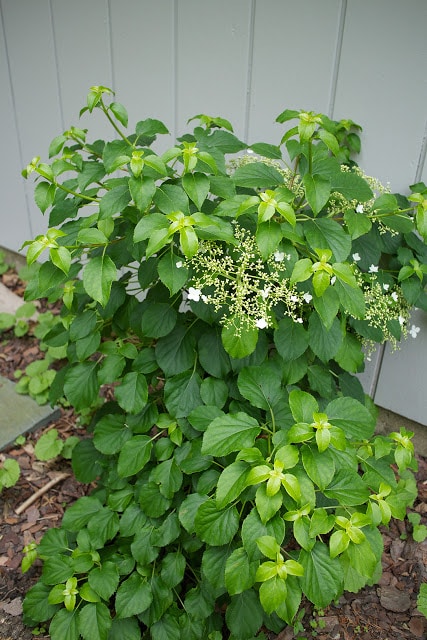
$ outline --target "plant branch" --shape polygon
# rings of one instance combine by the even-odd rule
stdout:
[[[49,491],[52,487],[61,482],[65,479],[71,475],[68,473],[62,473],[57,476],[51,480],[45,485],[38,490],[18,507],[15,511],[18,516],[25,511],[29,507],[40,497]]]

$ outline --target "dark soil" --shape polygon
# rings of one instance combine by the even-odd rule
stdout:
[[[38,562],[25,574],[21,573],[22,548],[31,541],[38,541],[48,528],[60,525],[64,509],[79,497],[88,493],[90,488],[77,482],[73,476],[69,462],[61,458],[47,462],[39,462],[34,455],[34,445],[42,433],[55,427],[62,438],[82,434],[72,410],[63,410],[60,418],[38,431],[27,436],[24,446],[13,445],[0,453],[0,458],[13,457],[20,463],[21,477],[16,486],[0,493],[0,640],[31,640],[36,636],[22,624],[22,602],[26,593],[41,575]],[[383,529],[385,551],[383,557],[383,574],[379,584],[365,589],[356,594],[346,593],[337,604],[329,606],[323,611],[315,611],[309,602],[298,634],[290,627],[276,636],[269,634],[269,640],[293,640],[297,638],[324,640],[394,640],[427,638],[427,620],[416,608],[417,596],[421,583],[427,582],[427,541],[418,544],[411,538],[411,524],[392,521],[389,527]],[[13,372],[41,356],[37,340],[29,336],[17,339],[10,333],[0,336],[0,374],[13,380]],[[419,495],[414,508],[421,516],[421,522],[427,524],[427,459],[418,456],[417,480]],[[16,511],[26,500],[53,479],[64,473],[69,474],[18,515]],[[23,285],[12,271],[2,275],[3,283],[19,294],[23,292]],[[44,640],[50,637],[42,628],[38,637]]]

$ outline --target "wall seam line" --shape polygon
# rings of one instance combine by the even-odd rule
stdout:
[[[173,125],[174,129],[173,134],[173,141],[175,142],[178,136],[178,0],[173,0],[173,13],[172,36],[172,95],[173,121]]]
[[[117,88],[116,85],[114,67],[113,37],[112,21],[111,0],[107,0],[106,6],[107,10],[108,33],[109,47],[110,66],[111,82],[111,88],[115,93]]]
[[[53,55],[55,66],[56,78],[57,82],[58,98],[60,118],[61,122],[61,126],[64,131],[65,128],[65,123],[63,105],[62,94],[61,89],[59,69],[58,60],[57,41],[56,36],[55,24],[53,15],[52,0],[49,0],[49,5],[50,17],[52,33],[53,51]]]
[[[422,180],[421,179],[425,164],[427,152],[427,120],[426,122],[423,139],[422,140],[418,162],[414,182],[416,183]]]
[[[246,96],[245,111],[244,134],[244,141],[248,143],[249,133],[249,126],[251,106],[252,84],[253,65],[254,53],[254,42],[255,24],[256,0],[251,0],[250,16],[249,23],[248,53],[248,62],[246,82]]]
[[[328,116],[333,119],[337,89],[338,79],[340,67],[342,49],[344,32],[347,9],[347,0],[341,0],[341,5],[338,28],[333,67],[332,72],[330,93],[328,111]]]
[[[13,85],[9,53],[4,22],[3,5],[2,1],[0,0],[0,22],[3,35],[5,50],[6,63],[13,113],[13,121],[15,127],[19,158],[21,167],[27,164],[24,158],[22,142],[17,115],[15,91]],[[29,199],[27,182],[24,180],[24,198],[25,196],[27,218],[29,227],[29,233],[30,237],[34,237],[34,232],[30,212],[30,201]]]

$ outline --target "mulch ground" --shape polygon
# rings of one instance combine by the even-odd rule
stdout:
[[[0,461],[7,457],[14,457],[21,466],[21,476],[16,486],[5,490],[0,495],[0,640],[31,640],[36,636],[22,624],[22,601],[27,591],[37,580],[40,574],[40,565],[36,563],[25,575],[21,571],[22,549],[28,543],[40,540],[47,528],[59,526],[65,509],[79,497],[88,493],[90,489],[74,480],[69,462],[61,458],[47,462],[39,462],[34,455],[34,446],[40,435],[49,429],[56,428],[61,438],[82,434],[72,410],[63,410],[60,418],[38,431],[28,435],[23,446],[12,445],[0,453]],[[363,590],[356,594],[347,593],[336,603],[317,613],[308,602],[298,636],[290,627],[276,636],[269,634],[269,640],[292,640],[299,638],[322,640],[394,640],[427,638],[427,620],[415,607],[420,584],[427,581],[427,541],[418,544],[411,538],[411,524],[392,521],[389,527],[383,529],[385,551],[383,557],[383,574],[379,584]],[[14,371],[41,357],[37,340],[30,336],[17,339],[10,332],[0,336],[0,374],[12,380]],[[427,525],[427,458],[418,457],[417,483],[419,495],[414,508],[421,516],[421,522]],[[19,294],[23,293],[24,285],[11,270],[2,276],[3,283]],[[33,496],[49,482],[58,478],[61,473],[67,475],[20,513],[20,508],[27,499]],[[37,637],[44,640],[50,637],[42,631]]]

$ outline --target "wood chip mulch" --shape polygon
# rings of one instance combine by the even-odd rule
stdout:
[[[16,486],[5,490],[0,495],[0,640],[31,640],[36,636],[22,624],[22,602],[26,592],[36,581],[41,572],[38,563],[26,574],[21,574],[22,548],[31,541],[39,541],[47,528],[59,526],[65,509],[81,496],[89,493],[91,488],[77,482],[72,475],[70,463],[62,458],[47,462],[39,462],[34,455],[34,447],[38,437],[48,429],[56,428],[61,438],[83,434],[71,409],[63,409],[60,418],[38,431],[27,436],[25,444],[21,446],[12,445],[2,452],[0,456],[16,458],[21,468],[21,476]],[[347,593],[336,603],[317,613],[309,602],[298,635],[289,627],[277,635],[268,634],[269,640],[293,640],[297,638],[323,640],[394,640],[427,638],[427,620],[415,607],[420,584],[427,581],[427,540],[418,544],[411,538],[411,524],[392,521],[389,527],[383,529],[385,551],[383,557],[383,574],[379,584],[362,590],[358,594]],[[9,332],[0,336],[0,374],[12,380],[14,371],[41,357],[37,340],[29,336],[17,339]],[[419,495],[414,508],[421,516],[421,523],[427,524],[427,458],[418,457],[419,470],[416,475]],[[18,515],[16,511],[31,496],[53,479],[64,473],[68,475]],[[11,270],[2,276],[3,283],[22,295],[24,286]],[[44,640],[50,638],[45,630],[36,637]]]

